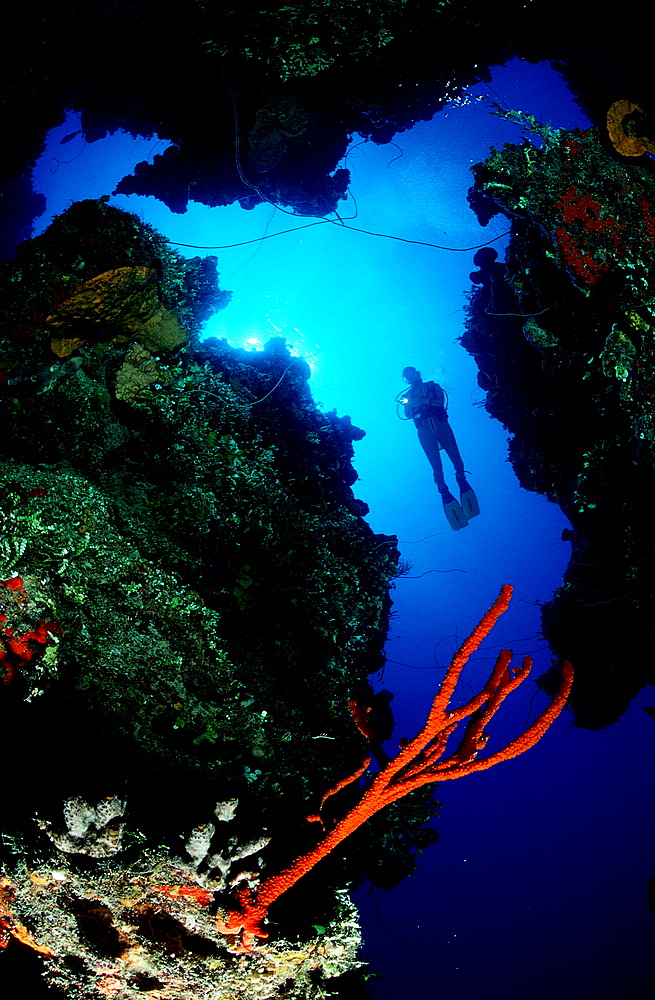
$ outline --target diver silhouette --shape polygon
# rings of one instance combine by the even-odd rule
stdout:
[[[406,420],[412,418],[417,429],[420,443],[432,467],[434,481],[440,493],[446,518],[453,530],[459,530],[468,525],[469,519],[479,514],[479,506],[475,493],[466,479],[463,462],[447,415],[445,393],[442,387],[434,381],[423,382],[420,372],[415,367],[406,367],[403,371],[403,378],[410,384],[401,401],[405,407]],[[460,492],[460,503],[456,500],[446,484],[440,450],[445,450],[453,465]]]

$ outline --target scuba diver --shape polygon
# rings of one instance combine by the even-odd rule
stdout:
[[[423,382],[421,375],[414,367],[406,367],[403,371],[403,377],[410,387],[399,401],[405,406],[405,419],[413,419],[418,431],[419,440],[432,468],[434,480],[441,496],[445,515],[452,529],[456,531],[468,525],[469,520],[479,513],[479,506],[475,493],[466,479],[463,462],[447,417],[445,392],[439,384],[433,381]],[[460,503],[452,495],[445,481],[440,451],[445,450],[453,465],[460,492]]]

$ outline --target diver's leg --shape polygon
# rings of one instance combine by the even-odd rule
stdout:
[[[418,429],[419,440],[424,451],[432,468],[434,481],[440,492],[447,490],[443,471],[443,467],[440,453],[439,440],[435,433],[426,421]]]
[[[467,519],[477,516],[480,511],[478,501],[474,491],[467,481],[463,463],[451,426],[447,420],[437,421],[436,436],[449,457],[454,466],[456,478],[460,491],[460,503]]]
[[[436,436],[438,441],[446,452],[454,467],[456,478],[459,485],[465,480],[465,474],[464,465],[451,427],[448,420],[435,420],[436,428]]]
[[[468,525],[468,520],[460,504],[452,495],[445,481],[440,453],[439,440],[433,428],[426,421],[418,430],[420,442],[433,470],[433,476],[441,497],[446,518],[453,530],[458,530]]]

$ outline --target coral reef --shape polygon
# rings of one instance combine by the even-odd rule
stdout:
[[[230,297],[217,286],[216,258],[181,259],[156,232],[101,200],[72,205],[41,238],[24,243],[0,277],[1,530],[0,543],[0,694],[5,746],[20,748],[4,772],[0,921],[3,973],[16,961],[17,993],[34,987],[25,955],[67,996],[242,996],[323,996],[353,964],[359,931],[339,889],[367,873],[386,886],[413,869],[412,853],[437,835],[424,824],[438,807],[423,788],[392,804],[351,835],[347,860],[335,856],[276,903],[276,941],[253,955],[231,956],[215,926],[206,884],[245,846],[272,837],[262,856],[262,878],[308,850],[314,831],[289,843],[307,805],[359,765],[362,745],[346,705],[361,700],[367,670],[379,665],[396,555],[394,539],[371,536],[353,492],[352,443],[362,434],[347,418],[319,412],[310,399],[306,366],[275,341],[256,357],[197,340],[204,319]],[[576,662],[576,718],[593,727],[611,721],[650,675],[642,647],[651,634],[652,404],[652,165],[643,153],[651,59],[647,31],[617,46],[615,24],[584,4],[466,3],[299,4],[216,4],[198,0],[164,17],[154,3],[61,6],[15,11],[0,72],[5,130],[2,257],[8,261],[44,204],[31,190],[28,171],[66,107],[77,114],[82,145],[118,130],[172,141],[165,154],[140,162],[117,190],[155,195],[179,213],[192,201],[250,207],[264,199],[316,217],[335,210],[348,191],[347,153],[355,133],[380,144],[432,115],[512,53],[531,60],[555,59],[599,131],[566,137],[543,129],[544,152],[529,144],[496,154],[488,179],[497,185],[474,197],[482,221],[500,208],[513,220],[514,236],[506,264],[481,256],[466,341],[478,364],[489,410],[511,429],[511,456],[522,483],[562,503],[572,520],[573,559],[557,601],[543,612],[551,642]],[[130,315],[71,313],[80,288],[114,272],[145,277]],[[107,796],[126,803],[119,850],[104,857],[62,851],[57,843],[94,849]],[[240,812],[226,823],[211,810],[239,795]],[[173,330],[172,350],[142,327]],[[233,846],[214,838],[234,823]],[[61,801],[76,804],[61,828]],[[614,137],[604,130],[612,108]]]
[[[522,486],[542,492],[562,506],[571,522],[572,557],[563,586],[543,612],[544,633],[559,655],[575,661],[577,682],[572,699],[578,723],[595,729],[615,720],[653,673],[639,651],[653,636],[651,514],[653,502],[655,355],[655,292],[652,279],[655,262],[655,179],[652,160],[616,153],[605,128],[568,132],[541,126],[539,145],[526,139],[522,145],[507,145],[473,168],[475,183],[470,199],[483,224],[500,210],[512,220],[512,236],[505,263],[490,278],[476,277],[463,342],[479,366],[478,384],[486,391],[486,408],[511,431],[510,457]],[[525,120],[526,131],[534,134],[535,122]]]
[[[216,896],[251,884],[279,866],[289,847],[303,851],[305,802],[347,769],[360,754],[360,739],[347,704],[365,689],[367,673],[380,665],[398,556],[395,537],[375,535],[361,516],[367,508],[354,496],[353,442],[364,435],[348,418],[319,412],[308,387],[309,367],[278,338],[254,355],[198,336],[202,320],[229,299],[216,285],[216,260],[184,262],[152,229],[101,201],[75,204],[1,270],[3,331],[0,341],[2,411],[0,589],[0,695],[5,739],[13,746],[26,731],[35,734],[5,777],[2,910],[6,958],[25,945],[44,962],[44,978],[70,996],[120,995],[231,996],[260,981],[256,996],[271,997],[291,978],[297,997],[323,997],[326,980],[357,969],[358,928],[338,890],[378,869],[387,882],[413,867],[413,854],[432,839],[421,831],[437,805],[425,793],[389,815],[311,888],[301,916],[281,909],[283,926],[264,958],[236,967],[215,924]],[[162,316],[186,335],[174,341],[152,335]]]
[[[359,969],[356,953],[361,941],[356,911],[345,892],[336,892],[332,917],[301,941],[278,937],[254,954],[238,959],[226,953],[208,905],[208,892],[196,886],[190,873],[165,851],[149,850],[121,869],[96,859],[92,877],[70,861],[68,856],[20,870],[0,880],[0,948],[22,948],[39,956],[47,969],[47,978],[59,995],[81,1000],[91,997],[117,997],[134,1000],[146,994],[156,1000],[193,1000],[200,996],[215,1000],[254,996],[263,1000],[289,994],[290,983],[298,1000],[314,1000],[332,995],[330,987],[346,969]],[[24,913],[30,929],[17,917]]]

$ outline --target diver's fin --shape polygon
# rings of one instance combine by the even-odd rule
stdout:
[[[443,507],[445,515],[452,529],[456,531],[468,525],[468,520],[459,502],[450,494],[442,495]]]
[[[460,490],[460,499],[461,507],[466,518],[470,519],[478,515],[480,512],[479,504],[474,490],[467,484]]]

